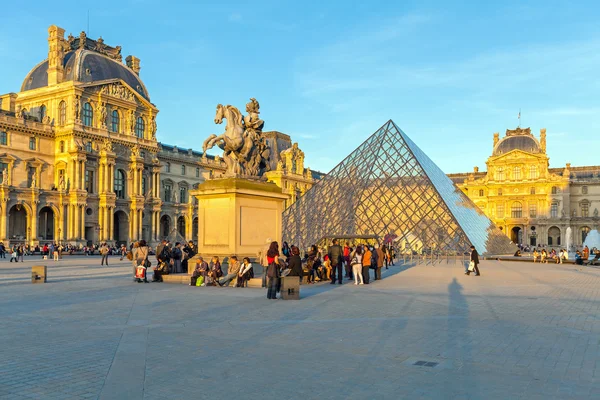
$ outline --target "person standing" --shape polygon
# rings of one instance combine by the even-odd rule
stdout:
[[[105,262],[107,267],[108,265],[108,257],[109,249],[106,243],[103,243],[100,249],[101,259],[101,266],[104,265]]]
[[[24,261],[25,246],[23,245],[17,247],[17,258],[18,256],[17,263],[19,258],[23,263]]]
[[[369,269],[370,269],[372,253],[367,245],[366,244],[363,248],[364,251],[362,257],[362,269],[363,283],[365,284],[369,284],[370,278],[370,274]]]
[[[375,280],[382,280],[381,275],[384,262],[385,256],[383,251],[377,243],[375,246],[375,251],[377,255],[376,267],[375,272]]]
[[[359,244],[351,256],[351,260],[350,263],[352,267],[352,270],[354,278],[354,285],[363,285],[362,264],[362,248]]]
[[[478,254],[474,246],[471,246],[470,261],[471,262],[473,263],[474,267],[475,276],[480,276],[480,272],[478,267],[479,261]],[[465,273],[466,275],[470,275],[471,270],[470,272],[467,268],[467,270]]]
[[[180,242],[176,242],[174,247],[172,251],[172,255],[173,263],[174,273],[182,273],[182,255],[181,246]]]
[[[352,280],[352,268],[350,262],[350,256],[351,252],[350,243],[348,242],[347,241],[343,249],[343,260],[345,268],[345,277],[349,279],[350,280]]]
[[[258,256],[259,262],[263,268],[262,279],[262,286],[263,288],[267,288],[267,271],[269,264],[267,258],[267,253],[269,249],[272,242],[271,238],[267,238],[265,246],[259,251]]]
[[[267,258],[268,266],[266,274],[268,278],[267,287],[267,299],[277,299],[276,295],[280,273],[279,268],[279,254],[278,243],[274,240],[270,245],[268,250],[266,254]]]
[[[331,272],[331,284],[335,284],[336,278],[336,273],[337,271],[338,284],[342,284],[343,277],[342,276],[342,261],[343,251],[341,247],[338,243],[338,239],[334,239],[332,246],[329,247],[328,251],[328,255],[331,262],[332,271]]]

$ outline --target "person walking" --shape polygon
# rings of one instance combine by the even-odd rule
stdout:
[[[331,262],[332,271],[331,272],[331,284],[335,284],[336,278],[336,273],[337,271],[338,284],[342,284],[343,277],[342,272],[343,267],[342,262],[343,252],[342,247],[338,244],[338,240],[334,238],[332,246],[329,247],[328,251],[328,255]]]
[[[101,266],[104,265],[105,262],[107,267],[108,265],[108,257],[109,249],[107,244],[105,243],[103,243],[100,249],[101,259]]]
[[[143,280],[141,278],[137,279],[138,284],[139,283],[143,282],[148,284],[147,275],[147,271],[150,266],[150,262],[148,258],[149,252],[149,248],[146,243],[143,239],[137,242],[137,250],[134,254],[134,263],[137,269],[138,266],[143,266],[146,270]]]
[[[277,299],[276,295],[280,273],[279,262],[279,252],[278,243],[275,241],[271,242],[271,243],[266,255],[267,255],[268,268],[266,274],[268,278],[267,287],[267,299]]]
[[[352,272],[354,277],[354,285],[363,285],[362,264],[362,248],[359,244],[351,256],[351,260],[350,263],[352,268]]]
[[[470,249],[471,249],[470,258],[470,263],[472,262],[474,266],[475,277],[476,276],[480,276],[480,272],[478,267],[479,261],[478,254],[474,246],[471,246]],[[470,272],[467,268],[467,270],[465,273],[466,275],[470,275],[471,270]]]
[[[385,256],[383,251],[377,243],[375,246],[375,252],[377,255],[375,274],[375,280],[381,280],[382,278],[381,276],[382,270],[384,263]]]

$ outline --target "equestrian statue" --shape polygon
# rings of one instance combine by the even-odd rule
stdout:
[[[218,104],[214,120],[215,124],[222,124],[223,120],[227,120],[224,133],[220,135],[211,134],[203,143],[203,153],[216,145],[223,150],[223,158],[227,167],[225,177],[259,177],[270,170],[270,149],[262,133],[264,121],[259,118],[259,102],[252,97],[246,105],[247,116],[243,116],[235,106]]]

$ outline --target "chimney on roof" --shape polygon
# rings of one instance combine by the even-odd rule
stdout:
[[[475,166],[473,171],[475,172],[473,173],[478,173],[479,171],[479,167],[477,166]]]
[[[494,132],[493,139],[493,146],[495,147],[499,140],[499,134],[497,131],[495,134]]]
[[[140,59],[134,56],[130,55],[126,57],[126,65],[130,68],[131,68],[138,76],[141,68],[140,65]]]
[[[48,82],[48,86],[59,84],[63,81],[63,74],[64,70],[63,65],[65,44],[64,36],[65,30],[52,24],[48,29]]]
[[[546,152],[546,128],[541,128],[540,131],[540,140],[541,148],[544,153]]]

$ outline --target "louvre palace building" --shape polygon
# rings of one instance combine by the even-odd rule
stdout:
[[[592,166],[572,166],[568,162],[563,168],[550,168],[547,154],[546,129],[540,129],[539,138],[533,135],[530,128],[519,128],[508,130],[502,139],[498,133],[494,133],[492,153],[486,162],[487,172],[479,171],[478,166],[470,173],[460,173],[448,175],[489,218],[515,243],[553,247],[566,246],[567,229],[571,228],[573,245],[580,247],[591,229],[598,229],[599,224],[600,194],[600,165]]]
[[[21,244],[37,245],[49,242],[80,245],[104,242],[115,244],[144,239],[152,245],[173,233],[189,240],[198,238],[196,201],[188,192],[209,177],[219,177],[225,170],[224,160],[200,152],[158,142],[156,117],[159,112],[140,76],[140,60],[131,54],[123,59],[120,46],[110,46],[101,39],[91,40],[84,32],[74,37],[55,25],[48,28],[48,57],[37,65],[26,75],[19,92],[0,95],[0,241],[6,245]],[[267,179],[277,184],[289,195],[287,207],[311,187],[321,174],[304,167],[304,154],[288,135],[274,131],[262,132],[271,150],[271,171],[265,174]]]

